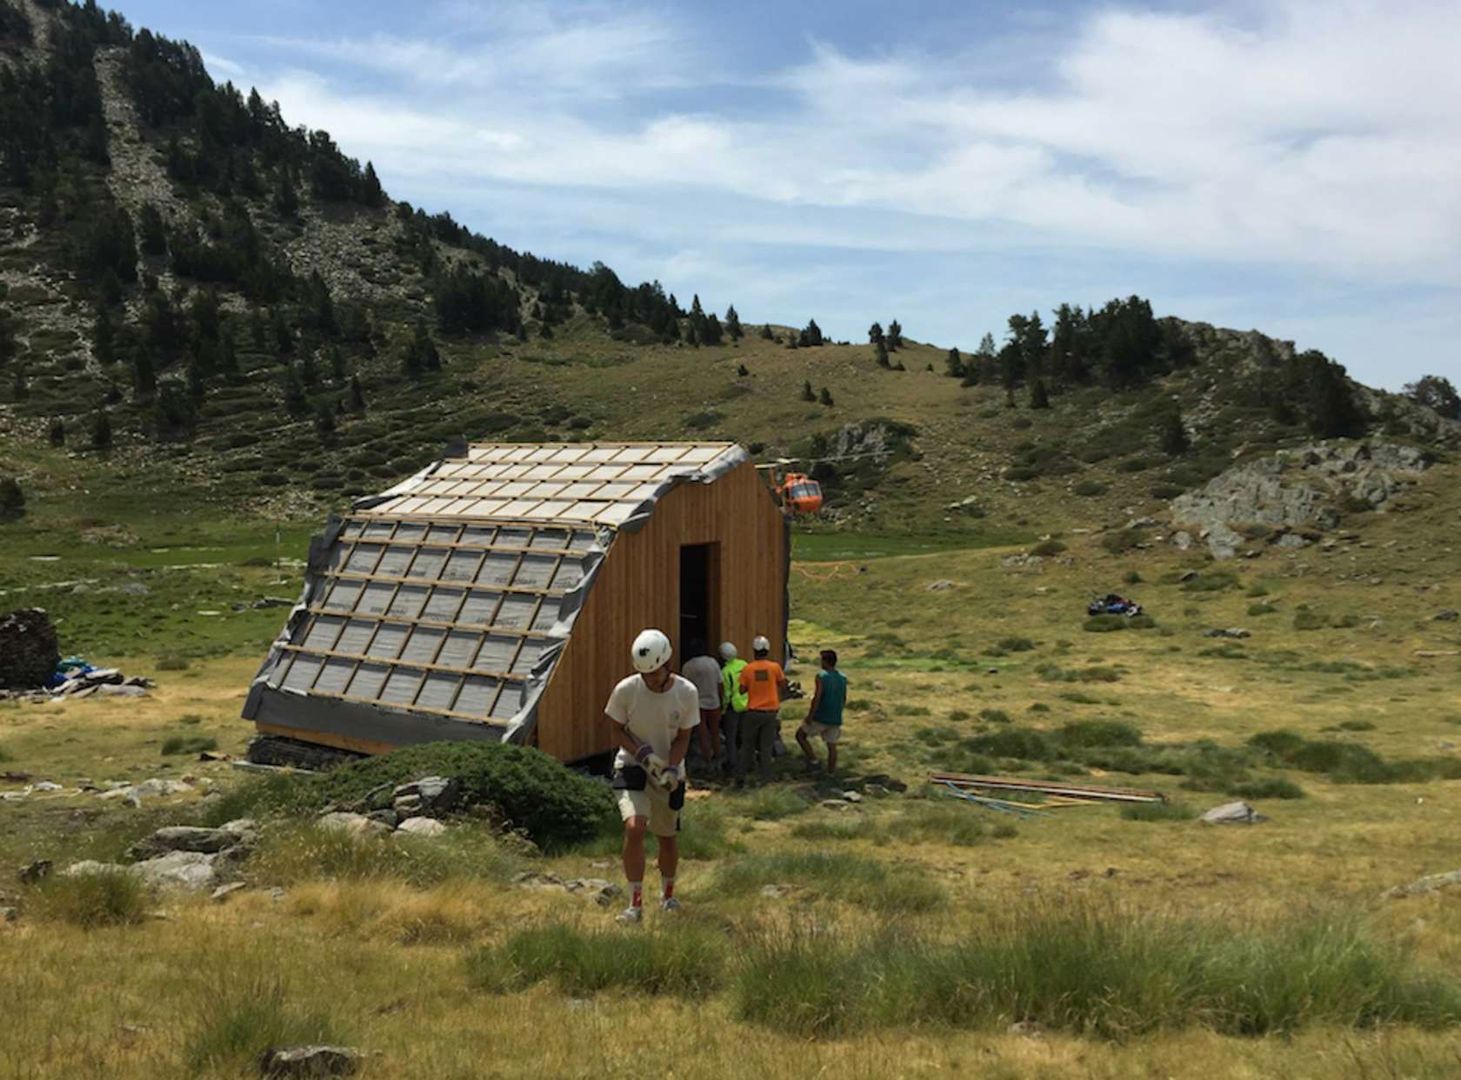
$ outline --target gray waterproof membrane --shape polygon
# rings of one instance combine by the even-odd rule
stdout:
[[[467,447],[467,456],[446,457],[385,493],[356,501],[346,519],[332,517],[311,543],[304,591],[251,685],[243,718],[290,729],[400,745],[448,739],[530,740],[542,694],[616,532],[642,529],[659,499],[680,482],[711,483],[748,459],[739,446],[683,446],[597,444],[590,446]],[[448,495],[465,484],[544,484],[540,479],[458,477],[464,461],[497,472],[572,468],[591,451],[620,472],[653,469],[653,485],[597,479],[600,512],[573,519],[495,519],[470,513],[494,506],[473,495],[474,507]],[[572,508],[578,515],[593,510],[595,503],[581,499]],[[522,508],[516,489],[498,496]],[[543,495],[544,504],[558,506],[565,500]]]

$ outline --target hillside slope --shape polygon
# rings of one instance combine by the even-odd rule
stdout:
[[[886,531],[961,532],[991,540],[1145,517],[1234,463],[1328,434],[1382,434],[1432,451],[1456,443],[1457,426],[1404,399],[1354,386],[1325,358],[1261,336],[1153,317],[1136,297],[1090,312],[1060,308],[1048,334],[1037,318],[1011,317],[1008,342],[972,358],[888,335],[885,346],[822,343],[819,330],[754,325],[682,305],[653,283],[629,288],[601,264],[587,271],[511,250],[385,195],[371,167],[348,158],[326,133],[290,127],[273,105],[208,78],[196,49],[131,28],[116,15],[52,0],[0,0],[0,476],[17,476],[33,510],[74,505],[76,485],[130,499],[193,500],[289,519],[384,485],[428,462],[448,439],[734,438],[763,458],[796,457],[829,487],[832,523]]]

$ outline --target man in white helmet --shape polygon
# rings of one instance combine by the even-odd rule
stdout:
[[[616,684],[605,708],[617,750],[613,780],[624,825],[623,866],[630,892],[630,905],[619,917],[620,922],[639,923],[642,919],[646,830],[658,837],[658,862],[663,888],[661,906],[666,912],[680,909],[674,891],[678,854],[677,836],[686,789],[683,763],[694,727],[699,723],[699,695],[693,683],[671,671],[672,646],[667,636],[657,629],[645,629],[635,639],[630,654],[636,673]]]

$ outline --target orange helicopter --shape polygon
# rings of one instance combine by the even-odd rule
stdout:
[[[771,487],[787,516],[798,516],[814,514],[820,510],[824,501],[821,485],[806,474],[798,472],[788,472],[778,479],[777,474],[783,467],[792,463],[787,459],[782,459],[779,463],[757,467],[770,471]]]

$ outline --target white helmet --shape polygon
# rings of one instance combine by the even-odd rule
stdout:
[[[719,655],[724,661],[729,661],[737,658],[739,652],[731,641],[723,641],[719,647]]]
[[[645,629],[637,636],[632,647],[632,662],[636,670],[641,673],[649,673],[657,670],[669,662],[673,652],[670,640],[663,632],[657,629]]]
[[[764,635],[757,635],[753,641],[753,651],[759,652],[763,651],[770,652],[770,642]]]

